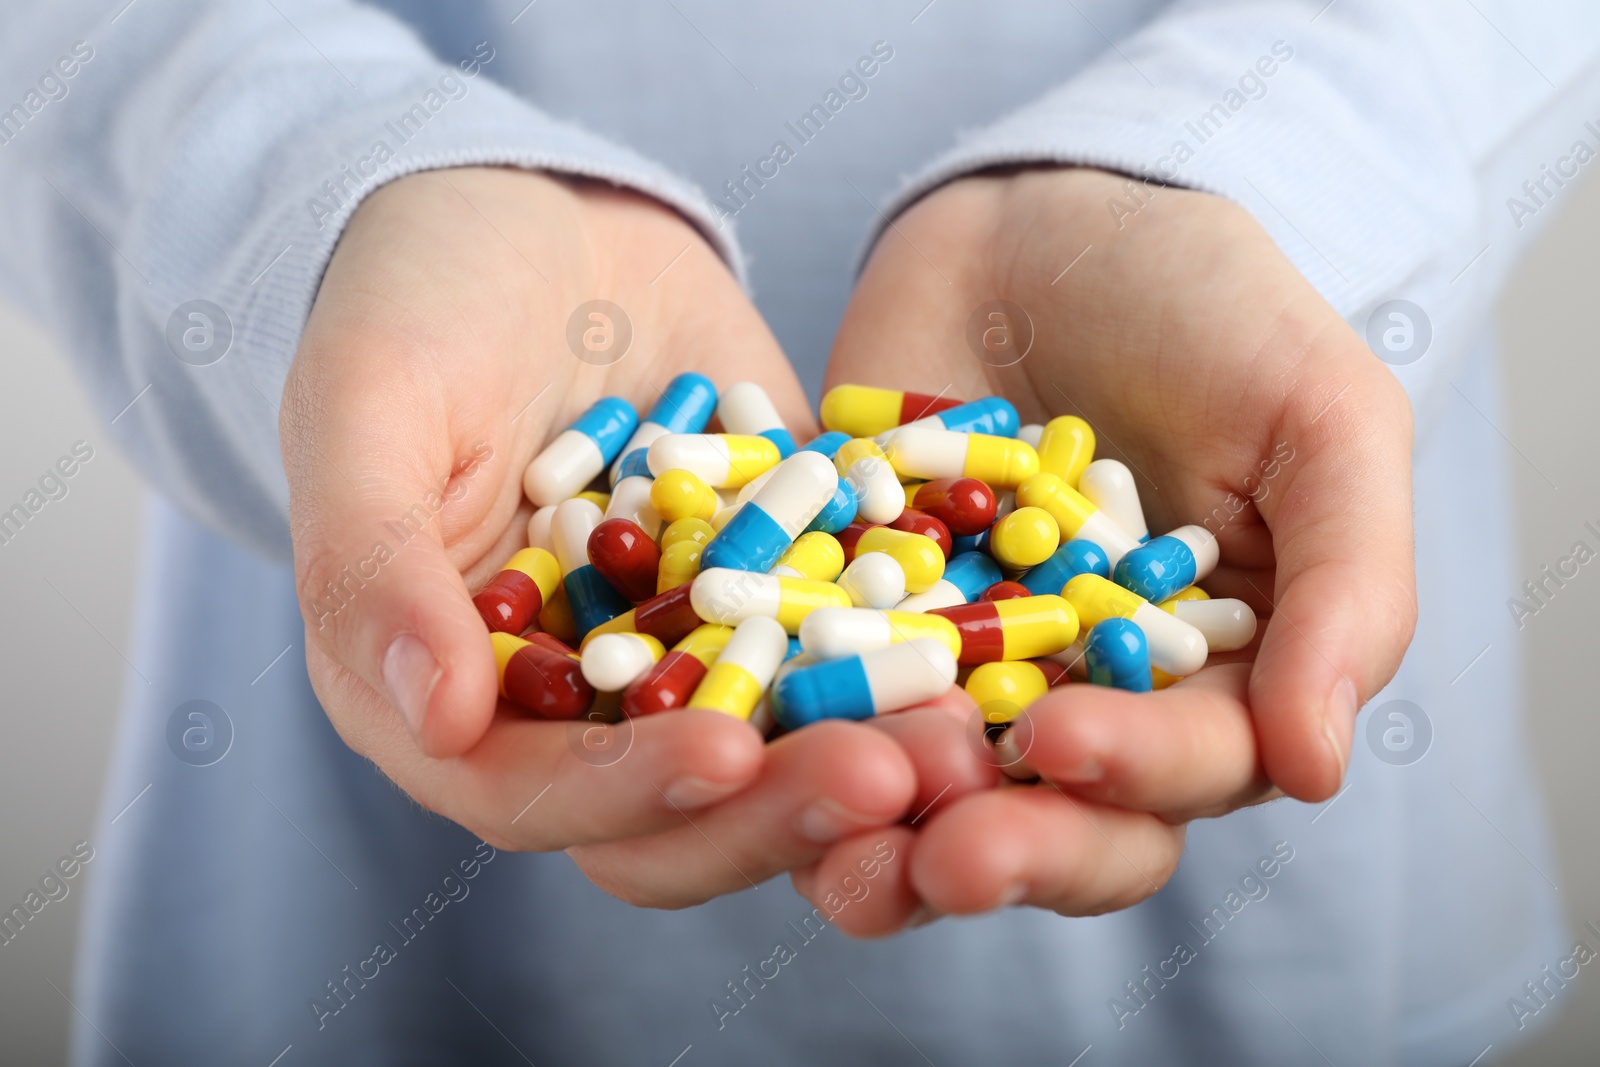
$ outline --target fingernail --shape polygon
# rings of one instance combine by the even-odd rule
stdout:
[[[442,669],[425,643],[415,635],[407,633],[394,638],[385,654],[382,673],[391,701],[398,708],[414,736],[419,737],[431,694],[442,674]]]
[[[872,824],[872,820],[850,811],[828,797],[813,802],[801,811],[795,821],[795,830],[801,837],[818,844],[828,844]]]
[[[918,908],[907,921],[905,925],[908,930],[924,926],[934,921],[940,917],[940,913],[924,905]]]
[[[1090,757],[1069,770],[1064,774],[1055,776],[1054,781],[1076,784],[1085,784],[1099,781],[1104,777],[1105,771],[1103,764],[1097,757]]]
[[[1010,907],[1019,903],[1027,896],[1027,886],[1021,883],[1013,883],[1005,889],[995,903],[994,908]]]
[[[727,797],[742,788],[742,784],[715,782],[691,775],[678,778],[667,785],[662,791],[669,803],[679,809],[696,809]]]
[[[1341,781],[1347,767],[1355,722],[1359,709],[1359,700],[1353,682],[1342,676],[1334,685],[1326,705],[1324,733],[1339,763]]]

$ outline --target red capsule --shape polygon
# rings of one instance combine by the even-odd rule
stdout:
[[[1069,680],[1069,673],[1067,667],[1051,659],[1041,658],[1027,661],[1040,669],[1044,675],[1048,688],[1068,684]]]
[[[844,552],[846,566],[854,559],[857,543],[864,534],[878,524],[869,523],[864,520],[858,519],[853,521],[845,528],[834,535]]]
[[[541,718],[559,720],[578,718],[591,708],[596,692],[583,677],[578,659],[551,648],[547,643],[525,640],[506,633],[493,633],[501,693],[510,702]]]
[[[529,627],[562,583],[559,564],[551,553],[541,548],[531,547],[518,551],[472,600],[491,632],[519,634]]]
[[[579,653],[568,644],[551,634],[542,631],[524,635],[523,639],[531,643],[540,645],[559,654],[576,657]]]
[[[992,602],[1023,597],[1028,597],[1034,595],[1033,591],[1018,582],[1012,581],[1001,581],[989,586],[980,596],[980,600]]]
[[[669,649],[703,623],[692,607],[690,598],[693,583],[686,583],[651,598],[596,628],[584,638],[585,643],[602,634],[614,632],[636,632],[654,637]]]
[[[997,499],[992,489],[980,479],[961,477],[927,482],[918,488],[913,499],[913,507],[933,516],[945,524],[951,533],[957,536],[969,536],[981,533],[996,519]]]
[[[674,645],[650,671],[626,689],[622,695],[621,707],[625,714],[632,716],[652,714],[685,706],[732,635],[734,628],[712,624],[705,624],[697,628]]]
[[[618,517],[601,521],[590,533],[587,544],[589,561],[604,579],[627,599],[636,603],[651,598],[655,593],[660,552],[656,544],[638,524],[627,518]]]
[[[925,535],[936,543],[948,562],[953,550],[953,540],[951,531],[945,523],[928,513],[912,508],[906,508],[895,521],[889,524],[892,529]]]

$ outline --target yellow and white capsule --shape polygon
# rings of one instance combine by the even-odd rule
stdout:
[[[813,611],[802,623],[798,634],[803,651],[819,659],[832,659],[867,652],[893,644],[920,638],[930,638],[940,641],[955,655],[960,653],[961,640],[955,624],[939,615],[883,610],[829,607]]]
[[[1086,421],[1076,416],[1062,416],[1050,420],[1043,428],[1037,447],[1040,471],[1055,474],[1073,488],[1078,488],[1082,473],[1093,459],[1096,443],[1094,432]]]
[[[620,692],[646,674],[665,654],[664,645],[654,636],[632,632],[618,632],[599,635],[583,647],[580,663],[583,676],[596,690],[604,692]]]
[[[679,469],[688,471],[712,488],[738,489],[778,464],[781,458],[778,445],[764,437],[753,435],[718,434],[669,434],[654,441],[649,447],[647,461],[650,472],[658,476],[666,471]]]
[[[750,616],[739,623],[723,649],[689,699],[686,707],[716,710],[748,721],[787,653],[788,641],[784,628],[771,617]]]
[[[816,581],[833,582],[839,578],[845,567],[844,551],[836,537],[823,531],[812,531],[800,535],[780,557],[777,563],[768,573],[775,576],[811,579]]]
[[[1106,554],[1110,567],[1114,568],[1124,555],[1140,546],[1140,542],[1056,474],[1038,473],[1027,479],[1017,487],[1016,499],[1019,506],[1043,508],[1055,520],[1065,540],[1088,540],[1101,548]]]
[[[1132,472],[1120,461],[1108,458],[1095,460],[1087,465],[1080,475],[1077,487],[1082,495],[1138,542],[1148,540],[1149,530]]]
[[[1014,438],[959,432],[923,426],[912,426],[896,431],[890,440],[885,453],[896,473],[907,480],[925,480],[960,477],[978,478],[996,489],[1013,488],[1039,470],[1039,456],[1032,447]]]
[[[1082,628],[1086,631],[1108,618],[1125,618],[1138,625],[1145,635],[1152,665],[1174,676],[1184,677],[1194,673],[1204,666],[1209,650],[1206,638],[1197,628],[1105,578],[1091,573],[1076,576],[1066,583],[1062,594],[1077,611]]]
[[[906,591],[910,593],[923,593],[934,587],[944,574],[945,559],[942,551],[934,540],[926,535],[879,526],[875,526],[863,533],[856,543],[855,558],[874,553],[883,553],[892,557],[900,566],[904,574]]]
[[[1185,595],[1191,590],[1199,592],[1198,587],[1191,587],[1161,602],[1158,606],[1204,634],[1210,652],[1223,652],[1234,651],[1248,646],[1253,639],[1258,625],[1257,616],[1251,607],[1241,600],[1230,598],[1211,599],[1201,591],[1198,597]]]
[[[835,583],[770,575],[724,568],[702,570],[692,583],[690,598],[691,607],[702,621],[735,626],[750,618],[763,617],[774,619],[789,633],[795,633],[806,616],[821,607],[850,607],[849,595]]]
[[[870,438],[857,438],[844,443],[834,457],[835,468],[856,495],[858,503],[857,514],[860,519],[876,524],[888,524],[898,519],[907,505],[899,479],[883,450]]]
[[[872,552],[857,555],[838,578],[836,583],[847,593],[854,607],[885,610],[893,607],[904,599],[907,591],[905,572],[895,558],[884,552]]]
[[[686,518],[695,518],[709,522],[720,506],[716,492],[693,472],[679,468],[663,470],[650,484],[650,502],[655,511],[669,523]]]

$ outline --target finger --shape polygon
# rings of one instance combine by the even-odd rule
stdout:
[[[868,829],[892,823],[904,815],[916,789],[913,769],[901,748],[881,732],[853,723],[821,723],[782,737],[768,746],[766,767],[759,781],[739,795],[697,814],[683,813],[676,827],[648,837],[570,850],[573,857],[598,886],[628,902],[651,907],[683,907],[757,885],[779,873],[816,862],[833,842]]]
[[[911,885],[908,858],[916,842],[916,832],[904,826],[889,826],[865,832],[842,841],[830,848],[818,864],[792,876],[796,889],[812,903],[820,913],[842,931],[856,937],[880,937],[898,931],[924,917],[919,899]]]
[[[1182,848],[1183,832],[1152,815],[1075,800],[1047,784],[971,795],[937,816],[919,835],[910,861],[911,883],[919,898],[934,911],[951,914],[971,914],[1024,903],[1072,915],[1093,915],[1130,906],[1155,893],[1174,871]]]
[[[1277,561],[1272,614],[1266,626],[1250,688],[1266,771],[1287,794],[1311,802],[1336,793],[1346,767],[1358,708],[1393,677],[1413,633],[1416,616],[1410,470],[1411,424],[1409,404],[1399,386],[1381,369],[1357,374],[1322,371],[1299,386],[1284,427],[1284,439],[1295,448],[1295,459],[1284,466],[1289,482],[1258,505],[1272,532]],[[1339,367],[1359,367],[1372,361],[1358,339],[1339,323]]]
[[[975,710],[963,692],[955,689],[952,694],[931,705],[874,717],[867,724],[892,738],[904,749],[913,767],[916,778],[916,794],[910,806],[908,816],[910,825],[915,826],[941,808],[970,793],[997,785],[1000,774],[992,759],[983,760],[969,742],[966,721]]]

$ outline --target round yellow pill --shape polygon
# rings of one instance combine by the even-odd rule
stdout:
[[[1049,512],[1040,507],[1023,506],[1000,519],[993,526],[990,536],[990,550],[995,559],[1005,567],[1018,570],[1033,567],[1050,558],[1060,544],[1060,528]]]
[[[655,479],[650,490],[651,505],[662,518],[670,523],[687,518],[694,518],[709,522],[718,508],[718,499],[714,490],[692,472],[682,469],[669,469]]]
[[[991,724],[1008,722],[1020,715],[1025,708],[1048,691],[1046,675],[1037,665],[1026,661],[1007,661],[982,664],[973,669],[965,684],[965,690],[978,706],[985,722]]]

